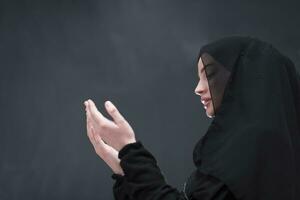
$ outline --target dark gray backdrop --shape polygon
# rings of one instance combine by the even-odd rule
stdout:
[[[246,2],[236,1],[155,0],[117,1],[113,0],[101,1],[94,0],[70,1],[6,1],[0,0],[0,117],[0,200],[29,199],[73,199],[113,199],[112,188],[111,170],[96,154],[86,135],[85,116],[83,101],[91,97],[96,103],[100,111],[108,117],[103,106],[104,101],[111,100],[130,123],[134,130],[138,139],[153,153],[169,184],[181,190],[185,179],[194,168],[192,160],[192,150],[197,141],[205,132],[210,122],[206,116],[199,97],[193,93],[198,81],[196,59],[199,48],[205,43],[223,36],[236,34],[256,36],[271,43],[288,56],[299,66],[300,60],[300,23],[299,4],[289,1],[250,1]]]

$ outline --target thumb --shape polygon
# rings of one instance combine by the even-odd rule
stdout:
[[[120,124],[125,122],[126,121],[122,115],[120,113],[117,108],[113,105],[111,101],[106,101],[105,103],[105,107],[107,111],[113,119],[114,120],[116,124]]]

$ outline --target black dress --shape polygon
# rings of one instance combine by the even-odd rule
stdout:
[[[219,200],[231,200],[235,199],[233,195],[226,186],[226,185],[217,179],[209,175],[205,175],[197,170],[193,171],[184,184],[182,190],[180,191],[173,187],[167,184],[160,170],[154,157],[143,145],[140,141],[126,145],[118,154],[124,167],[125,166],[124,170],[126,175],[124,176],[115,173],[111,176],[115,181],[113,188],[113,194],[116,200],[145,200],[149,199],[154,200],[162,199],[167,200],[183,199],[196,200],[208,200],[212,199]]]

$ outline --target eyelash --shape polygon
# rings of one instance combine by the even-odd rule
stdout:
[[[215,74],[214,72],[212,73],[211,73],[205,76],[208,78]]]

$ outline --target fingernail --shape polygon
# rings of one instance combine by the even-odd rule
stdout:
[[[110,101],[106,101],[105,104],[106,107],[108,108],[112,105]]]

